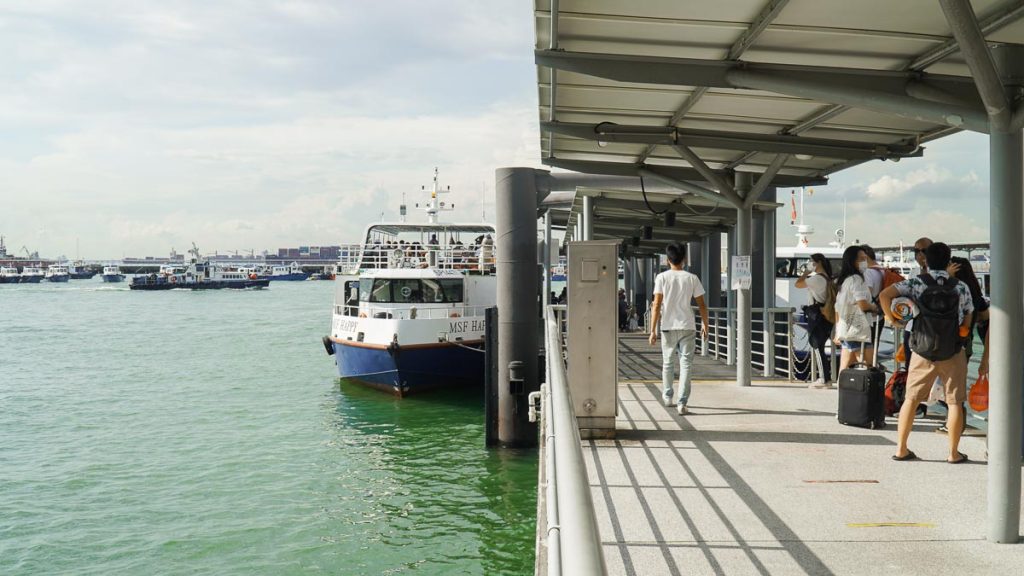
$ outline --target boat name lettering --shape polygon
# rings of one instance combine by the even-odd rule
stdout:
[[[357,330],[358,324],[358,320],[343,320],[338,322],[337,331],[340,332],[353,332]]]
[[[451,321],[449,331],[451,333],[459,333],[483,331],[485,328],[485,321],[481,319],[479,320],[473,320]]]

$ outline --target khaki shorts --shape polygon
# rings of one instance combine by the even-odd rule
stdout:
[[[930,361],[917,354],[913,354],[910,362],[906,387],[906,402],[916,405],[926,401],[935,381],[939,379],[944,389],[946,404],[960,404],[966,400],[967,358],[962,350],[949,359],[935,362]]]

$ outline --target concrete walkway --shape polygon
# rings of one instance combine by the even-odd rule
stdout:
[[[1024,545],[995,545],[985,542],[985,439],[966,437],[960,447],[974,462],[957,466],[946,464],[947,437],[934,431],[940,420],[920,421],[909,443],[923,461],[893,462],[895,423],[880,432],[840,426],[835,419],[837,392],[781,382],[764,382],[740,389],[732,382],[697,382],[691,397],[691,415],[680,416],[660,403],[660,382],[621,382],[617,440],[583,442],[609,574],[674,574],[782,574],[1024,575]]]
[[[660,343],[653,346],[649,344],[648,335],[643,333],[620,333],[618,338],[619,362],[619,380],[660,380],[662,368],[662,355]],[[735,367],[726,365],[710,356],[705,357],[697,353],[694,358],[694,373],[699,378],[725,380],[735,379]]]

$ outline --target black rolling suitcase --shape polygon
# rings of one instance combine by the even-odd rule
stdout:
[[[885,428],[885,391],[886,381],[885,370],[873,362],[871,366],[861,362],[850,366],[838,375],[838,421],[844,425],[876,429]],[[875,355],[877,360],[879,338],[875,338]],[[861,345],[861,360],[865,357]],[[882,323],[880,319],[878,323],[880,333]]]

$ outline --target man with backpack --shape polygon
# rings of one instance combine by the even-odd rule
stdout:
[[[926,400],[937,377],[941,381],[949,411],[948,423],[949,433],[949,463],[963,463],[969,458],[958,451],[964,415],[961,404],[966,398],[967,362],[961,339],[969,332],[973,310],[971,295],[967,285],[949,276],[946,270],[950,262],[951,250],[945,243],[937,242],[923,250],[928,270],[919,276],[891,285],[880,293],[881,308],[888,322],[895,326],[901,325],[891,311],[892,300],[900,295],[914,298],[919,310],[910,339],[911,356],[906,387],[906,397],[899,414],[897,451],[892,458],[901,462],[918,458],[907,446],[918,404]]]

